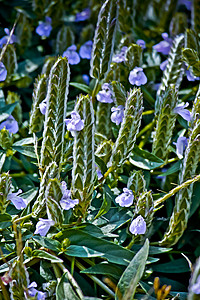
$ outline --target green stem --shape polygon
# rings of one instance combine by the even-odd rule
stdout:
[[[52,263],[52,266],[56,277],[58,281],[59,282],[62,276],[62,275],[58,266],[56,265],[58,264]]]
[[[17,219],[13,219],[13,222],[17,223],[23,221],[32,217],[32,213],[31,213],[27,215]]]
[[[135,242],[135,236],[133,236],[131,241],[128,245],[128,246],[124,248],[128,249],[131,249]]]
[[[6,288],[2,281],[1,276],[0,279],[0,284],[2,291],[4,300],[10,300],[10,297]]]
[[[75,257],[73,257],[71,263],[71,274],[73,277],[75,263]]]
[[[84,274],[86,275],[91,279],[97,284],[106,292],[113,298],[115,298],[115,294],[100,280],[95,276],[88,274]],[[81,271],[84,270],[85,270],[85,268],[81,263],[76,260],[75,263],[75,264]],[[67,258],[70,260],[70,259],[68,256]]]
[[[181,184],[170,191],[164,196],[160,198],[154,202],[154,208],[158,207],[161,204],[176,193],[180,190],[195,182],[200,180],[200,174],[196,176],[192,179],[190,179]]]
[[[147,131],[151,129],[154,125],[155,123],[155,119],[150,123],[148,124],[138,133],[137,138],[141,136]]]

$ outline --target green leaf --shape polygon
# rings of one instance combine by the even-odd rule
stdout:
[[[62,299],[69,300],[80,300],[80,297],[77,296],[67,278],[67,273],[64,273],[61,279],[56,288],[56,300],[64,300]]]
[[[48,253],[48,252],[41,250],[34,250],[32,253],[32,257],[35,257],[48,260],[52,262],[53,263],[62,263],[63,261],[63,260],[53,255]]]
[[[167,263],[160,264],[154,265],[152,265],[152,269],[157,272],[164,273],[173,273],[177,274],[185,272],[189,272],[190,270],[188,263],[185,258],[179,258],[181,259],[176,259],[171,261]]]
[[[99,167],[102,172],[102,174],[106,173],[107,169],[107,167],[103,160],[96,155],[95,156],[95,162]]]
[[[104,254],[99,252],[84,246],[72,245],[70,245],[64,253],[67,255],[77,257],[85,257],[83,258],[90,257],[102,257],[103,255]]]
[[[15,103],[10,104],[0,107],[0,122],[1,122],[8,118],[11,114],[18,103],[19,102],[15,102]]]
[[[34,158],[36,158],[36,153],[35,155],[34,147],[32,146],[13,146],[12,148],[17,151],[21,153],[26,156]]]
[[[143,275],[149,251],[149,243],[148,239],[147,239],[143,247],[139,250],[130,263],[122,275],[118,283],[116,292],[115,299],[116,300],[120,299],[127,300],[133,299],[136,289],[138,283],[142,276]]]
[[[79,89],[85,92],[90,95],[92,95],[92,89],[88,86],[84,84],[81,83],[71,82],[70,82],[69,86],[70,85],[77,88],[78,89]]]
[[[33,144],[34,142],[33,138],[24,138],[24,139],[17,141],[12,145],[15,146],[22,146],[30,144]]]
[[[32,237],[33,239],[34,240],[41,245],[41,246],[56,252],[59,252],[61,248],[61,245],[59,241],[45,237],[39,236],[40,235],[36,235]]]
[[[102,262],[102,263],[95,265],[89,268],[82,271],[81,272],[81,273],[88,274],[100,275],[111,276],[117,279],[117,280],[121,277],[123,270],[119,267],[113,264],[106,262]]]
[[[138,167],[143,169],[150,170],[157,168],[163,164],[164,164],[164,161],[153,154],[145,150],[141,149],[137,146],[135,144],[133,151],[132,150],[133,155],[129,158],[130,163]]]
[[[96,215],[94,219],[96,219],[103,215],[104,214],[108,212],[111,206],[112,201],[112,197],[110,189],[107,185],[104,185],[103,190],[103,202],[97,215]]]
[[[182,161],[178,161],[172,165],[168,170],[163,173],[159,174],[159,177],[164,177],[175,173],[180,170],[181,162]]]

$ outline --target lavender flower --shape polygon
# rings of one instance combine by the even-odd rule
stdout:
[[[132,191],[126,188],[123,188],[123,193],[118,196],[115,198],[115,202],[119,204],[122,207],[128,207],[132,205],[133,204],[134,196]]]
[[[66,119],[64,120],[66,124],[67,127],[67,131],[68,129],[71,133],[73,137],[74,136],[76,131],[81,131],[84,127],[84,120],[81,120],[80,116],[76,111],[72,111],[71,115],[71,119]]]
[[[36,33],[41,36],[48,37],[49,37],[50,34],[52,29],[51,23],[52,21],[50,17],[45,17],[45,22],[41,22],[37,27],[36,29]]]
[[[99,168],[95,163],[95,166],[97,174],[98,180],[100,180],[103,176],[100,169]]]
[[[190,70],[189,68],[187,71],[186,69],[186,73],[187,79],[188,81],[192,81],[199,80],[200,78],[200,77],[194,76]]]
[[[140,39],[136,41],[137,46],[138,45],[143,49],[147,48],[146,47],[146,44],[144,40]]]
[[[168,37],[168,34],[166,33],[162,33],[162,39],[163,37],[164,41],[162,41],[159,43],[153,46],[153,49],[157,51],[158,52],[163,53],[161,54],[167,55],[169,54],[172,43],[172,39]]]
[[[65,52],[64,50],[63,57],[67,57],[68,59],[69,64],[74,65],[78,64],[80,62],[80,58],[78,53],[76,51],[77,48],[76,45],[71,45],[70,48],[69,46]]]
[[[160,69],[163,71],[164,71],[167,65],[168,61],[169,60],[167,60],[163,61],[160,65]]]
[[[129,229],[130,232],[135,235],[142,234],[144,234],[146,231],[146,223],[144,219],[140,214],[137,218],[132,221],[130,226]]]
[[[90,78],[87,74],[83,74],[82,77],[84,81],[87,85],[89,85],[90,79]]]
[[[5,66],[1,61],[0,63],[0,81],[4,81],[6,79],[7,75],[7,71]]]
[[[111,121],[115,123],[117,124],[115,125],[119,125],[122,121],[124,116],[124,106],[120,105],[117,107],[112,107],[111,110],[112,112],[111,117]]]
[[[17,196],[22,193],[22,190],[20,189],[17,191],[19,192],[13,193],[8,194],[7,199],[8,201],[9,199],[12,203],[16,208],[16,209],[20,210],[26,208],[27,204],[28,204],[26,199],[22,199],[24,198]]]
[[[87,20],[90,16],[91,12],[89,8],[84,9],[82,12],[76,14],[75,21],[76,22],[83,21]]]
[[[46,104],[47,100],[48,99],[44,99],[39,105],[40,111],[43,115],[45,115],[47,106],[47,102]]]
[[[120,51],[120,52],[114,55],[112,59],[112,62],[116,63],[120,63],[125,61],[126,50],[129,48],[127,46],[123,46]]]
[[[36,229],[34,233],[35,234],[40,234],[41,236],[45,236],[49,230],[51,226],[52,226],[56,223],[52,220],[39,218],[39,220],[37,224],[36,225]]]
[[[97,94],[97,99],[99,102],[106,103],[112,103],[113,101],[112,96],[112,92],[108,83],[104,83],[102,87],[102,90],[98,92],[100,93]]]
[[[196,283],[192,285],[191,290],[194,294],[200,294],[200,274],[197,278],[197,279]]]
[[[71,199],[71,191],[66,189],[68,188],[67,187],[66,182],[63,181],[61,182],[62,186],[62,191],[63,195],[60,201],[60,204],[61,206],[64,210],[68,210],[72,208],[79,203],[79,200],[77,199]]]
[[[7,119],[0,124],[0,130],[4,128],[5,126],[5,129],[9,131],[9,132],[14,134],[18,132],[19,128],[18,126],[18,122],[16,121],[12,115],[10,115]]]
[[[186,137],[178,137],[177,142],[173,144],[177,145],[176,146],[176,151],[177,155],[179,158],[180,159],[184,158],[183,157],[183,153],[188,144],[187,139]]]
[[[91,55],[93,42],[90,40],[89,40],[80,47],[79,54],[82,59],[91,59]]]
[[[10,34],[10,32],[8,28],[5,28],[4,31],[7,35],[1,38],[0,41],[0,48],[4,47],[2,46],[6,44],[9,38]],[[13,44],[13,43],[17,42],[17,37],[13,34],[10,39],[9,44]]]
[[[46,293],[39,291],[36,289],[37,285],[37,283],[36,282],[32,282],[28,287],[28,291],[29,297],[35,297],[37,294],[37,298],[33,298],[35,299],[40,300],[45,300],[46,296]],[[26,293],[25,295],[26,299],[28,299]]]
[[[185,109],[185,107],[186,107],[190,104],[188,103],[184,104],[186,105],[181,105],[174,108],[173,112],[182,116],[182,118],[188,121],[191,121],[191,114],[189,110]]]
[[[129,76],[128,80],[129,79],[130,84],[139,86],[143,85],[147,83],[147,78],[143,71],[144,70],[140,67],[136,67],[130,72]]]

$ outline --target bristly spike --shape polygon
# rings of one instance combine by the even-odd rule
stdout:
[[[141,123],[143,107],[143,98],[140,89],[134,88],[136,89],[131,90],[126,101],[124,116],[119,132],[117,139],[113,148],[111,160],[108,164],[110,166],[117,166],[121,167],[123,164],[129,157],[134,147],[135,142],[138,131]]]
[[[183,67],[182,54],[182,49],[184,45],[184,35],[181,34],[175,38],[170,51],[168,58],[168,62],[166,67],[163,73],[163,78],[162,76],[161,84],[158,90],[156,100],[155,106],[155,110],[156,114],[160,111],[160,109],[163,99],[163,95],[166,89],[170,84],[174,84],[176,89],[177,90],[178,90],[181,83],[184,71]]]
[[[85,217],[87,212],[86,212],[92,198],[95,176],[95,170],[94,143],[94,112],[92,102],[89,96],[80,95],[75,106],[75,110],[80,116],[83,121],[84,119],[84,128],[80,131],[76,131],[74,138],[73,158],[72,181],[72,192],[73,198],[79,199],[79,204],[75,209],[78,214],[80,212],[83,217]]]
[[[118,1],[110,0],[106,0],[100,10],[97,23],[94,40],[92,52],[92,57],[90,62],[91,66],[90,75],[94,78],[101,80],[105,77],[110,68],[110,63],[112,58],[116,29],[116,24],[118,17]]]
[[[46,100],[47,106],[46,110],[44,128],[42,145],[41,150],[41,166],[44,167],[53,161],[57,163],[60,172],[63,159],[63,151],[65,128],[66,127],[65,122],[67,105],[68,93],[70,71],[68,62],[66,58],[58,57],[57,61],[54,64],[51,69],[49,77],[48,87]]]
[[[187,226],[188,221],[190,212],[192,194],[193,192],[193,183],[187,187],[182,189],[176,194],[174,210],[170,219],[169,227],[162,240],[159,244],[163,246],[171,246],[177,243],[183,234]],[[199,107],[200,98],[197,95],[193,109],[193,120],[195,120],[193,127],[190,133],[188,144],[186,149],[184,158],[180,169],[179,178],[179,184],[180,184],[193,177],[196,173],[196,171],[200,157],[200,119],[196,118],[196,113],[194,107]]]

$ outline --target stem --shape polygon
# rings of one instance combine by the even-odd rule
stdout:
[[[71,263],[71,274],[73,277],[75,263],[75,257],[73,257]]]
[[[60,282],[60,280],[62,276],[62,275],[59,268],[58,267],[55,263],[52,263],[52,266],[55,274],[58,282]]]
[[[138,133],[137,138],[141,136],[147,131],[151,129],[154,125],[155,123],[155,119],[150,123],[148,124]]]
[[[131,249],[135,242],[135,236],[133,236],[131,241],[128,245],[128,246],[124,248],[128,249]]]
[[[5,300],[10,300],[10,297],[6,288],[2,281],[1,276],[0,278],[0,284],[2,291],[4,299]]]
[[[67,275],[67,277],[70,282],[74,288],[77,294],[81,300],[85,299],[84,298],[84,296],[80,288],[77,283],[68,270],[69,269],[66,269],[64,265],[62,263],[58,263],[58,266],[62,269],[63,273],[66,273]]]
[[[17,219],[13,219],[13,222],[16,223],[23,221],[30,218],[31,216],[32,218],[32,213],[31,213],[27,215]]]
[[[86,275],[90,278],[97,284],[106,292],[113,298],[115,298],[115,294],[100,280],[95,276],[88,274],[84,274]],[[75,263],[75,264],[81,271],[84,270],[85,270],[85,268],[81,263],[76,260]],[[67,258],[69,259],[68,256]]]
[[[172,196],[176,193],[183,188],[184,188],[193,183],[200,180],[200,174],[196,176],[192,179],[190,179],[181,184],[170,191],[164,196],[160,198],[154,202],[154,208],[158,207],[161,204],[166,200]]]
[[[92,102],[94,105],[96,95],[98,90],[99,80],[96,80],[94,88],[92,94]]]
[[[39,172],[40,173],[40,177],[42,177],[43,174],[42,174],[41,170],[40,161],[37,149],[38,149],[38,144],[37,137],[35,133],[33,133],[34,144],[34,148],[37,159]]]

